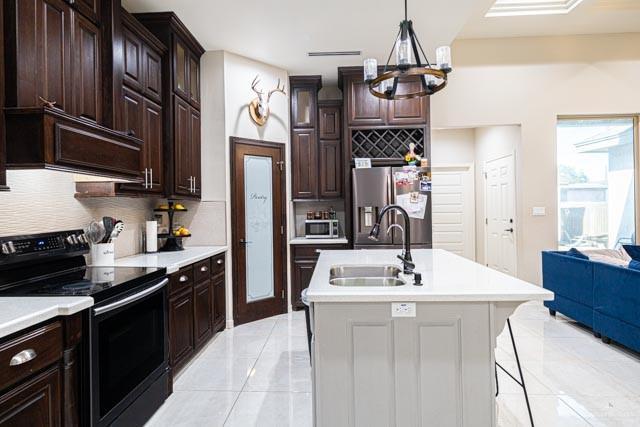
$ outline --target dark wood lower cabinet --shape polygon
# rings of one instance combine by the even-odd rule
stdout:
[[[55,366],[0,397],[0,427],[21,427],[26,426],[39,427],[61,426],[61,375],[59,367]]]
[[[194,310],[193,297],[193,292],[191,288],[187,288],[176,295],[171,297],[169,303],[169,317],[170,349],[170,363],[174,373],[188,361],[194,350],[193,323],[193,314]]]
[[[78,349],[82,336],[82,313],[61,317],[16,333],[0,340],[0,427],[20,427],[25,426],[36,427],[79,426],[80,364],[78,357]],[[28,354],[35,355],[32,359],[16,365],[9,363],[17,354]]]
[[[212,329],[212,307],[213,303],[211,281],[208,279],[194,286],[194,344],[196,348],[200,347],[210,338]]]
[[[348,246],[343,244],[315,245],[303,244],[305,245],[294,245],[292,248],[292,273],[291,293],[292,309],[297,310],[303,309],[304,305],[301,300],[301,292],[309,286],[311,279],[319,257],[322,250],[333,250],[348,249]]]
[[[169,322],[170,364],[173,377],[190,360],[192,356],[210,340],[215,333],[225,328],[226,318],[225,295],[225,255],[224,253],[182,268],[170,276],[169,293]]]

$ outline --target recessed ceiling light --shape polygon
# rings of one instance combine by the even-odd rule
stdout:
[[[484,17],[518,16],[537,15],[567,14],[580,4],[584,0],[497,0]]]
[[[324,51],[312,52],[308,52],[308,56],[310,57],[333,56],[360,56],[362,51],[356,50],[353,51]]]

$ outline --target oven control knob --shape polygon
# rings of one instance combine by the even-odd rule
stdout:
[[[85,244],[87,243],[87,241],[84,234],[81,234],[77,235],[77,238],[80,243]]]
[[[7,255],[11,254],[10,253],[9,247],[7,243],[3,243],[1,246],[1,250],[2,254]]]
[[[72,245],[76,245],[78,243],[76,238],[75,235],[68,235],[66,241]]]
[[[1,250],[2,254],[6,255],[10,255],[16,253],[16,249],[13,242],[9,241],[4,243],[1,246]]]

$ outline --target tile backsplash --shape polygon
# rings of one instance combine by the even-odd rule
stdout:
[[[76,199],[73,174],[46,170],[10,170],[7,177],[11,192],[0,193],[0,236],[85,228],[92,219],[99,219],[105,216],[112,216],[123,221],[126,228],[115,242],[116,258],[143,252],[143,233],[145,221],[153,216],[152,210],[160,200],[149,198],[106,198]],[[220,245],[225,243],[225,202],[186,202],[189,211],[179,218],[182,224],[190,228],[193,236],[187,244],[194,245]]]

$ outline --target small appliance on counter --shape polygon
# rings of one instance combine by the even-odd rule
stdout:
[[[340,237],[339,232],[339,221],[336,219],[307,219],[305,222],[305,238],[310,239],[336,239]]]
[[[0,237],[0,297],[24,296],[37,297],[60,296],[87,296],[94,299],[95,305],[83,313],[83,344],[80,348],[81,369],[79,377],[81,417],[79,425],[94,426],[121,425],[142,425],[163,403],[168,395],[169,380],[166,270],[161,268],[115,267],[94,267],[86,265],[85,257],[90,251],[88,234],[81,230],[6,237]]]
[[[183,239],[191,237],[190,231],[186,228],[182,226],[174,226],[174,214],[177,212],[187,212],[187,208],[180,203],[177,203],[173,200],[169,200],[166,205],[162,205],[155,209],[154,212],[161,213],[165,213],[168,215],[169,223],[167,233],[158,234],[157,237],[161,239],[166,239],[165,244],[158,250],[163,251],[179,251],[184,250]]]

